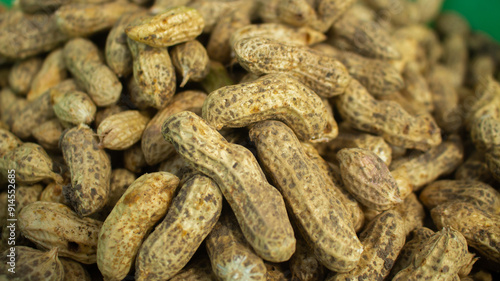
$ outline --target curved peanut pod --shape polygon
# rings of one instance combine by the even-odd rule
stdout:
[[[54,113],[61,121],[77,125],[82,124],[90,124],[94,120],[97,108],[93,101],[86,93],[79,91],[70,91],[65,93],[58,101],[53,104]]]
[[[425,78],[418,68],[417,63],[413,62],[407,62],[403,70],[402,76],[404,80],[404,87],[401,91],[401,93],[405,98],[411,102],[416,103],[420,108],[424,108],[426,111],[431,112],[433,111],[434,107],[432,94],[429,88],[427,80]]]
[[[22,144],[22,141],[16,136],[12,133],[6,129],[0,128],[0,157]]]
[[[405,243],[406,235],[404,228],[404,221],[397,211],[393,210],[387,210],[376,217],[366,226],[364,231],[360,235],[360,239],[365,249],[359,263],[355,269],[346,273],[338,273],[332,278],[327,281],[354,280],[383,280],[389,274],[392,267]],[[383,251],[383,255],[379,254]]]
[[[402,159],[393,163],[390,168],[393,171],[400,169],[406,169],[410,182],[413,186],[413,191],[417,191],[427,184],[432,182],[440,176],[451,173],[462,161],[464,152],[461,139],[452,135],[450,138],[439,145],[423,153],[414,155],[410,157]]]
[[[169,54],[167,48],[155,48],[132,40],[127,38],[128,45],[133,57],[133,71],[135,80],[139,89],[136,99],[136,102],[159,109],[163,108],[170,103],[175,92],[176,88],[176,80],[175,69],[173,65]]]
[[[341,94],[345,91],[351,80],[347,70],[344,65],[337,60],[329,56],[323,55],[308,48],[309,47],[288,45],[274,40],[260,37],[243,38],[233,45],[234,50],[239,63],[247,70],[258,75],[266,73],[273,73],[286,72],[295,77],[319,95],[323,97],[328,98]]]
[[[61,138],[60,145],[65,161],[68,166],[71,173],[71,187],[69,187],[69,195],[70,203],[78,214],[82,216],[88,216],[102,209],[107,201],[110,183],[111,169],[110,159],[103,148],[99,147],[98,142],[92,129],[85,125],[80,125],[65,132]]]
[[[200,13],[195,9],[183,6],[171,8],[166,10],[157,15],[143,20],[126,28],[125,31],[128,37],[135,41],[154,47],[166,47],[175,45],[184,42],[192,40],[202,33],[204,26],[204,20]]]
[[[266,268],[263,261],[253,250],[245,239],[238,225],[235,217],[227,211],[219,220],[206,239],[206,246],[208,254],[210,258],[213,270],[217,277],[221,280],[234,280],[235,276],[241,280],[257,280],[266,281]]]
[[[235,43],[244,38],[259,37],[267,38],[291,45],[295,45],[306,46],[315,44],[323,41],[327,38],[324,34],[309,27],[303,27],[299,28],[293,27],[280,23],[265,23],[261,24],[251,24],[240,28],[231,34],[230,43],[232,47]]]
[[[33,143],[24,143],[4,154],[0,159],[0,176],[7,180],[8,171],[14,170],[16,183],[25,184],[31,184],[39,182],[45,179],[51,179],[57,182],[62,182],[62,177],[53,171],[54,164],[52,160],[40,145]]]
[[[430,91],[431,91],[434,105],[434,108],[438,109],[433,112],[434,119],[440,128],[447,133],[455,133],[461,129],[463,123],[461,107],[459,107],[459,101],[457,92],[451,80],[453,80],[452,71],[440,66],[436,66],[427,79]]]
[[[100,271],[107,280],[123,280],[131,269],[135,257],[146,234],[150,232],[153,227],[166,213],[172,199],[179,180],[176,176],[165,172],[157,172],[155,173],[145,174],[133,182],[117,203],[106,219],[99,233],[99,238],[97,248],[97,264]]]
[[[125,150],[140,140],[143,132],[150,119],[147,115],[136,110],[126,110],[109,116],[102,121],[97,129],[97,133],[99,137],[101,146],[113,150]]]
[[[453,201],[461,201],[470,203],[487,212],[500,214],[500,193],[488,184],[478,181],[452,180],[443,180],[439,181],[436,181],[426,186],[419,196],[420,200],[429,210],[442,204]]]
[[[155,165],[170,157],[175,153],[175,149],[172,144],[166,141],[161,134],[161,129],[163,124],[168,117],[176,113],[187,110],[192,111],[198,114],[201,114],[201,109],[205,100],[207,95],[201,91],[186,91],[178,93],[174,96],[172,102],[156,114],[147,125],[142,134],[141,141],[141,147],[148,165]]]
[[[25,96],[30,89],[32,82],[34,78],[41,68],[42,62],[41,58],[37,57],[32,57],[23,60],[17,61],[12,67],[9,74],[8,80],[10,88],[18,94]]]
[[[4,280],[35,280],[60,281],[64,280],[65,274],[63,266],[58,256],[59,251],[57,247],[45,252],[25,246],[14,246],[15,260],[15,266],[11,267],[8,263],[12,260],[7,256],[12,253],[10,248],[3,252],[2,254],[0,270],[0,276],[7,279]],[[14,273],[8,270],[14,268]]]
[[[484,115],[474,121],[471,128],[471,137],[473,141],[476,148],[480,151],[485,151],[491,149],[492,147],[500,145],[500,124],[499,120],[494,117],[490,115]]]
[[[337,157],[340,164],[342,178],[346,188],[359,202],[370,209],[381,210],[387,210],[402,202],[403,202],[398,185],[385,164],[377,155],[370,151],[356,148],[347,148],[341,150],[337,153]]]
[[[452,228],[445,227],[440,230],[423,243],[421,250],[413,255],[410,265],[398,273],[392,280],[397,281],[432,279],[441,280],[448,280],[457,274],[463,266],[470,262],[470,254],[467,247],[467,242],[462,234]]]
[[[208,177],[201,175],[195,175],[182,186],[179,192],[173,200],[165,218],[148,237],[144,242],[141,247],[136,258],[136,271],[135,275],[137,280],[165,280],[170,278],[176,274],[186,265],[205,238],[213,228],[219,218],[222,208],[223,197],[216,183]]]
[[[431,214],[433,221],[437,227],[449,227],[458,230],[467,240],[468,245],[477,250],[483,257],[500,265],[500,221],[499,216],[484,211],[471,203],[456,201],[442,204],[431,210]]]
[[[346,89],[345,94],[340,96],[337,100],[337,107],[342,118],[355,128],[364,131],[380,135],[388,142],[394,145],[423,150],[427,150],[441,143],[441,131],[433,119],[427,115],[419,116],[413,116],[406,112],[398,103],[390,101],[381,101],[375,100],[359,82],[353,79],[348,88]]]
[[[64,57],[63,53],[62,48],[58,48],[47,55],[43,63],[39,72],[35,76],[32,81],[31,88],[27,95],[27,100],[33,100],[37,97],[42,94],[47,90],[57,85],[66,79],[67,75],[66,66],[64,61]]]
[[[251,152],[242,146],[228,143],[223,137],[204,120],[191,112],[185,111],[170,116],[165,122],[162,128],[162,133],[165,139],[173,144],[179,154],[194,168],[215,180],[235,214],[245,237],[260,257],[271,261],[280,262],[288,260],[295,250],[295,239],[293,235],[293,230],[287,215],[285,205],[281,194],[272,186],[268,183],[257,161]]]
[[[122,85],[112,70],[107,67],[99,56],[99,52],[96,46],[89,39],[77,38],[67,42],[63,50],[67,69],[74,75],[72,76],[80,83],[96,104],[98,106],[106,106],[116,103],[120,97],[122,89]]]
[[[54,150],[58,149],[59,141],[62,134],[64,130],[63,126],[58,118],[53,118],[43,123],[39,126],[34,129],[32,133],[33,136],[42,147],[49,150]]]
[[[256,122],[272,119],[281,120],[293,129],[300,139],[310,141],[319,141],[333,138],[336,134],[336,125],[328,124],[327,119],[330,114],[320,98],[311,90],[295,79],[285,74],[270,74],[251,82],[223,87],[209,94],[203,106],[202,116],[210,125],[219,130],[225,127],[235,128],[244,127]]]
[[[184,87],[189,80],[200,82],[199,81],[203,80],[210,70],[209,59],[206,49],[198,40],[192,40],[180,44],[173,47],[171,51],[171,56],[172,62],[177,72],[181,74],[183,78],[180,87]]]
[[[55,116],[55,115],[51,101],[50,93],[46,91],[46,92],[34,100],[27,103],[22,109],[16,110],[15,114],[18,116],[12,119],[11,127],[11,131],[16,135],[22,139],[31,136],[33,130],[38,126],[47,121]],[[14,114],[12,111],[11,114]]]
[[[359,261],[363,248],[356,235],[350,215],[341,201],[333,196],[324,188],[326,184],[317,165],[309,159],[296,136],[286,125],[278,121],[265,121],[255,124],[250,131],[250,138],[255,143],[260,161],[268,172],[290,207],[297,221],[297,225],[307,243],[310,245],[314,254],[323,265],[333,271],[344,272],[352,270]]]
[[[122,15],[128,12],[134,12],[141,8],[127,1],[110,1],[112,2],[99,4],[91,3],[75,3],[64,5],[55,12],[58,28],[65,34],[72,37],[86,37],[103,30],[110,29]]]
[[[82,263],[91,264],[96,262],[96,254],[99,231],[102,225],[102,222],[89,218],[81,218],[67,206],[58,203],[37,201],[28,205],[22,209],[19,215],[19,226],[23,235],[40,247],[44,249],[59,248],[59,255],[71,258]]]
[[[423,226],[426,215],[424,207],[416,195],[412,191],[405,199],[401,204],[396,205],[394,209],[399,212],[402,217],[404,221],[404,226],[405,236],[415,229]]]

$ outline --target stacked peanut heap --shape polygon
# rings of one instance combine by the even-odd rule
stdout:
[[[500,86],[497,75],[500,64],[500,47],[484,34],[472,32],[464,19],[453,13],[439,14],[442,0],[366,0],[180,0],[19,0],[13,9],[0,13],[0,111],[1,251],[0,279],[18,280],[204,280],[493,280],[500,264]],[[10,252],[15,252],[15,274],[11,270]],[[14,229],[8,225],[8,219],[17,219]],[[426,24],[435,20],[435,31]]]

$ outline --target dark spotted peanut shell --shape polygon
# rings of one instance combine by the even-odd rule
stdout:
[[[359,202],[370,209],[380,210],[380,211],[389,209],[393,207],[397,204],[403,202],[398,185],[385,164],[376,154],[368,150],[353,148],[341,149],[337,154],[337,158],[340,164],[342,178],[346,188]]]
[[[364,246],[364,250],[360,261],[355,269],[346,273],[338,273],[332,278],[327,281],[354,280],[368,280],[381,281],[385,279],[389,273],[401,250],[405,243],[406,235],[404,228],[404,221],[397,211],[393,210],[387,210],[376,217],[366,226],[364,231],[360,235],[360,239]]]
[[[58,248],[53,248],[49,251],[46,252],[24,246],[16,246],[14,251],[15,255],[15,263],[16,265],[14,269],[15,273],[8,271],[10,259],[7,255],[11,253],[9,249],[2,253],[0,272],[0,278],[7,278],[4,280],[35,280],[58,281],[64,281],[64,271],[63,266],[58,257]]]
[[[40,69],[42,64],[42,60],[38,57],[32,57],[21,61],[18,61],[13,65],[9,74],[9,85],[11,89],[17,93],[22,95],[26,95],[30,89],[33,79]]]
[[[454,176],[455,180],[461,180],[480,181],[484,183],[492,184],[494,180],[490,172],[487,164],[485,160],[485,154],[481,153],[476,150],[473,150],[470,155],[456,170]]]
[[[442,204],[431,210],[431,215],[433,220],[437,227],[448,227],[456,229],[466,237],[468,245],[479,251],[481,256],[500,265],[500,219],[498,215],[483,211],[472,203],[456,201]]]
[[[420,201],[419,201],[417,196],[412,192],[407,196],[401,204],[396,205],[394,209],[399,212],[402,217],[404,221],[404,226],[405,234],[408,235],[412,231],[417,228],[424,226],[424,220],[426,216],[425,212],[424,207]]]
[[[15,170],[16,182],[18,184],[31,184],[39,182],[46,179],[51,179],[57,182],[62,182],[62,177],[53,171],[54,164],[52,160],[42,147],[35,143],[24,143],[4,154],[0,159],[0,175],[6,179],[9,170]]]
[[[485,155],[485,159],[491,174],[497,181],[500,181],[500,146],[495,146],[491,149]]]
[[[65,132],[61,139],[60,145],[65,161],[68,166],[71,173],[71,187],[69,187],[69,197],[71,205],[80,216],[88,216],[100,210],[106,202],[108,195],[110,182],[111,168],[110,159],[103,148],[100,147],[97,139],[92,129],[85,125],[80,125]]]
[[[172,62],[176,69],[177,73],[180,73],[182,77],[180,87],[184,87],[189,80],[200,82],[199,81],[203,80],[210,70],[209,65],[209,58],[206,50],[200,42],[196,40],[191,40],[174,46],[171,50],[171,54]]]
[[[238,61],[244,68],[253,73],[257,74],[286,72],[295,77],[319,95],[323,97],[328,98],[341,94],[345,91],[351,80],[347,70],[344,65],[337,60],[329,56],[323,55],[306,47],[289,45],[265,38],[259,37],[253,37],[251,38],[245,38],[235,43],[233,47]]]
[[[478,181],[452,180],[440,180],[427,185],[422,191],[419,197],[421,202],[430,210],[439,205],[447,202],[456,201],[461,201],[471,203],[477,207],[487,212],[500,214],[500,193],[488,184]]]
[[[325,177],[322,176],[319,168],[305,153],[299,141],[291,129],[281,122],[277,121],[265,121],[255,124],[250,130],[250,139],[255,143],[260,161],[285,199],[297,222],[297,226],[317,258],[324,266],[333,271],[344,272],[352,270],[359,261],[363,248],[356,235],[350,214],[340,200],[332,196],[326,188]]]
[[[0,114],[1,120],[7,127],[11,129],[13,122],[19,118],[18,112],[22,112],[24,107],[28,104],[27,100],[15,94],[11,89],[6,87],[0,91]]]
[[[336,101],[339,112],[343,119],[348,122],[353,128],[379,135],[383,137],[387,142],[394,145],[423,150],[427,150],[441,143],[441,132],[434,120],[430,117],[425,115],[421,116],[412,116],[401,107],[398,103],[391,101],[379,101],[373,98],[363,86],[358,81],[353,79],[346,91]]]
[[[135,174],[125,169],[117,168],[118,169],[113,169],[111,174],[110,181],[110,189],[108,199],[106,205],[112,209],[131,184],[136,180]]]
[[[168,142],[164,139],[161,133],[161,129],[163,124],[168,117],[178,112],[187,110],[192,111],[198,114],[201,114],[201,109],[205,100],[207,95],[201,91],[192,91],[184,91],[175,95],[171,103],[156,114],[147,125],[141,137],[141,147],[148,165],[154,165],[172,156],[175,152],[175,148]]]
[[[325,269],[323,265],[318,261],[307,245],[302,239],[297,239],[297,245],[296,250],[294,254],[291,258],[289,262],[290,266],[290,270],[292,274],[292,281],[319,281],[324,280],[325,273]]]
[[[168,105],[171,101],[176,89],[176,82],[175,69],[171,61],[167,48],[157,48],[149,46],[145,44],[134,41],[128,38],[128,45],[133,57],[133,68],[134,78],[139,89],[137,94],[136,101],[155,108],[161,109]]]
[[[500,123],[498,119],[491,115],[484,115],[477,119],[472,123],[471,130],[471,137],[478,151],[485,151],[491,149],[492,147],[500,145]]]
[[[467,244],[464,235],[452,228],[445,227],[425,241],[421,247],[420,251],[413,255],[410,264],[405,268],[398,272],[392,280],[397,281],[429,280],[433,279],[440,280],[447,280],[455,276],[463,266],[469,263],[471,259],[471,255],[468,251]]]
[[[97,106],[108,106],[117,102],[121,94],[122,89],[122,85],[114,73],[109,67],[105,65],[96,46],[90,40],[82,38],[76,38],[67,42],[63,49],[66,66],[69,71],[73,76],[82,86],[85,91],[93,100]]]
[[[269,74],[251,82],[223,87],[209,94],[203,106],[202,116],[210,125],[219,130],[225,127],[235,128],[247,126],[260,121],[274,119],[281,120],[294,130],[300,139],[308,141],[325,141],[335,137],[337,132],[336,125],[327,123],[330,114],[320,97],[307,87],[292,77],[281,73],[276,74]]]
[[[182,186],[179,192],[173,200],[165,218],[146,239],[139,250],[136,260],[136,271],[135,275],[137,280],[162,280],[169,279],[177,273],[186,265],[203,241],[213,228],[219,218],[222,209],[223,197],[216,183],[208,177],[201,175],[195,175]]]
[[[317,19],[312,21],[307,24],[317,30],[321,32],[326,32],[332,25],[334,23],[340,19],[345,13],[348,10],[356,3],[352,0],[318,0],[320,1],[315,1],[316,3],[315,9],[317,14]]]
[[[86,269],[80,263],[68,258],[61,258],[60,260],[64,269],[64,280],[66,281],[75,280],[86,281],[90,281],[92,280],[90,275]]]
[[[206,247],[215,275],[221,280],[234,280],[234,278],[251,281],[255,280],[266,281],[266,268],[263,261],[253,250],[245,239],[241,231],[233,214],[229,210],[223,214],[210,233],[207,237],[206,242]]]
[[[121,280],[125,278],[133,265],[134,259],[146,234],[150,232],[155,224],[166,214],[171,202],[179,181],[177,177],[169,173],[163,172],[157,172],[143,175],[133,182],[116,204],[111,212],[107,217],[99,233],[97,249],[97,264],[100,271],[107,280]]]
[[[19,226],[23,236],[27,238],[43,249],[59,248],[59,255],[71,258],[82,263],[91,264],[96,262],[96,254],[99,231],[102,225],[102,222],[89,218],[82,218],[68,207],[62,204],[50,202],[37,201],[29,205],[22,209],[19,215]]]
[[[458,131],[462,125],[462,113],[459,104],[458,95],[453,84],[451,76],[453,72],[441,66],[435,68],[431,73],[427,79],[430,92],[431,90],[434,108],[438,109],[433,112],[434,119],[440,128],[447,133],[453,133]]]
[[[12,133],[6,129],[0,128],[0,157],[2,156],[13,149],[21,145],[22,141],[16,136]]]
[[[192,40],[203,32],[204,24],[203,18],[199,12],[195,9],[183,6],[180,6],[168,9],[152,17],[147,18],[137,23],[132,24],[125,29],[127,36],[133,40],[154,47],[167,47],[191,40]]]
[[[55,115],[51,101],[50,92],[46,92],[34,100],[31,101],[24,107],[17,112],[16,113],[16,118],[14,118],[11,127],[11,131],[15,134],[22,139],[27,138],[31,136],[32,132],[36,127],[40,125],[46,121],[55,117]]]
[[[134,12],[140,9],[138,6],[126,1],[111,1],[108,3],[103,3],[99,4],[91,3],[73,3],[64,5],[55,12],[58,28],[65,34],[71,37],[85,37],[104,30],[110,29],[122,15],[128,12]]]
[[[259,256],[267,260],[282,262],[288,260],[295,250],[295,240],[290,222],[287,215],[285,205],[281,194],[267,182],[266,178],[253,154],[247,149],[242,146],[228,143],[222,136],[205,121],[194,113],[187,111],[183,111],[170,116],[165,122],[162,128],[163,137],[173,144],[179,154],[184,157],[190,166],[212,178],[218,185],[236,216],[241,229],[245,237]]]
[[[427,184],[432,182],[440,176],[445,175],[455,170],[458,165],[462,162],[463,156],[463,149],[461,139],[452,135],[448,140],[424,153],[416,153],[408,157],[395,162],[391,166],[391,170],[406,169],[407,172],[414,191],[417,191]]]

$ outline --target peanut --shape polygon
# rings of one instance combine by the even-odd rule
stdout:
[[[203,17],[204,23],[203,33],[208,33],[212,32],[214,28],[221,19],[227,14],[236,9],[241,5],[242,1],[231,1],[229,2],[224,0],[218,1],[212,0],[214,1],[191,1],[188,6],[197,10],[201,15]]]
[[[250,131],[250,138],[256,145],[259,159],[281,192],[296,219],[298,227],[317,258],[328,269],[340,272],[349,271],[355,267],[361,255],[363,248],[357,237],[348,211],[340,200],[331,196],[324,187],[326,185],[318,167],[308,157],[303,150],[299,141],[292,131],[283,123],[276,121],[266,121],[255,124]]]
[[[325,270],[324,266],[321,264],[309,250],[307,244],[301,239],[297,239],[297,243],[296,250],[289,262],[290,264],[290,270],[292,274],[292,280],[309,281],[317,281],[324,280]]]
[[[64,269],[64,280],[66,281],[77,280],[86,281],[90,281],[92,280],[90,275],[86,269],[79,263],[70,259],[62,258],[60,260],[62,265]]]
[[[292,228],[287,216],[284,202],[280,193],[266,181],[265,176],[252,153],[247,149],[239,145],[229,143],[205,121],[191,112],[183,111],[170,116],[165,122],[162,128],[162,133],[165,139],[173,144],[179,154],[183,156],[190,166],[212,178],[218,185],[235,214],[245,237],[259,256],[269,261],[283,261],[288,260],[295,250],[295,241]]]
[[[105,148],[116,150],[124,150],[130,147],[141,139],[142,134],[150,118],[145,114],[135,110],[128,110],[109,116],[102,121],[97,129],[97,133],[99,137],[100,141],[99,145]]]
[[[29,101],[33,100],[37,97],[42,94],[47,90],[60,83],[65,80],[67,76],[67,72],[62,49],[60,48],[53,51],[49,54],[47,56],[43,62],[40,69],[36,74],[33,79],[31,84],[31,88],[27,94],[27,98]]]
[[[216,183],[208,177],[200,175],[196,175],[186,182],[181,188],[178,194],[173,200],[172,205],[169,209],[165,218],[146,239],[140,249],[136,261],[136,271],[135,275],[137,280],[162,280],[169,279],[177,273],[186,265],[202,242],[212,229],[219,218],[221,212],[223,197]]]
[[[172,62],[176,69],[177,73],[180,73],[183,78],[181,82],[180,87],[184,87],[186,83],[190,80],[195,81],[199,81],[203,80],[209,71],[209,58],[206,50],[200,42],[196,40],[192,40],[177,45],[172,48],[171,53]]]
[[[172,281],[214,281],[218,280],[215,277],[209,260],[206,258],[194,263],[188,265],[184,268],[177,274],[170,279]]]
[[[53,118],[41,124],[37,127],[33,129],[32,134],[33,136],[41,146],[48,150],[54,150],[58,148],[60,136],[63,134],[64,128],[59,119]]]
[[[27,138],[31,136],[34,129],[46,121],[52,119],[55,115],[51,101],[51,97],[49,92],[45,92],[44,94],[40,96],[36,99],[28,103],[21,109],[16,118],[14,118],[11,127],[11,131],[15,134],[22,139]]]
[[[12,68],[9,74],[9,84],[12,90],[19,94],[26,95],[30,89],[33,79],[40,69],[42,64],[42,60],[37,57],[33,57],[16,62]]]
[[[165,172],[157,172],[143,175],[133,182],[118,201],[100,229],[97,247],[97,264],[104,277],[108,280],[120,280],[124,279],[131,268],[135,257],[138,252],[145,235],[151,231],[153,227],[166,213],[174,194],[176,188],[180,180],[173,175]],[[128,232],[123,230],[128,228]]]
[[[404,227],[405,235],[408,235],[412,231],[423,226],[424,224],[424,220],[426,216],[425,212],[424,207],[415,194],[416,193],[410,193],[401,204],[396,205],[394,209],[399,212],[402,217],[404,221]]]
[[[22,144],[22,141],[8,130],[4,128],[0,129],[0,157],[19,146]]]
[[[346,89],[349,84],[351,79],[344,65],[332,57],[323,55],[314,51],[307,47],[290,45],[278,42],[270,39],[258,37],[245,38],[235,43],[233,47],[240,65],[249,71],[256,74],[287,72],[296,78],[314,91],[319,95],[326,98],[342,94]]]
[[[141,172],[142,168],[146,167],[147,165],[146,159],[141,146],[140,143],[137,143],[132,146],[124,151],[123,155],[123,159],[124,165],[126,169],[132,172],[137,173]]]
[[[91,264],[96,262],[96,256],[98,237],[98,233],[102,225],[102,222],[89,218],[81,218],[67,206],[58,203],[38,201],[30,204],[21,210],[19,217],[19,227],[23,236],[29,239],[39,247],[46,249],[57,247],[60,256],[69,257],[84,264]]]
[[[289,75],[279,73],[266,75],[252,82],[224,87],[210,93],[203,105],[202,116],[210,125],[219,130],[225,127],[243,127],[256,122],[271,119],[281,120],[291,127],[300,139],[311,141],[324,141],[335,137],[337,133],[337,123],[331,124],[327,123],[329,113],[322,100],[311,90]]]
[[[118,169],[113,169],[110,178],[110,189],[106,205],[113,208],[132,183],[136,180],[136,175],[131,172],[125,169],[116,168]]]
[[[135,41],[146,44],[152,47],[167,47],[192,40],[203,32],[204,24],[203,18],[199,12],[195,9],[183,6],[179,6],[168,9],[152,17],[143,20],[126,28],[125,31],[128,37]]]
[[[211,60],[209,64],[209,72],[203,81],[201,81],[202,86],[205,90],[205,92],[209,93],[218,89],[222,87],[234,84],[232,79],[224,66],[219,62]]]
[[[8,259],[7,254],[10,249],[3,253],[1,261],[2,266],[0,268],[0,278],[4,280],[36,280],[59,281],[63,281],[65,276],[63,266],[58,257],[59,252],[58,248],[54,248],[49,251],[45,252],[24,246],[15,246],[16,260],[16,264],[15,273],[12,273],[7,270],[8,266],[7,263]]]
[[[55,114],[59,119],[62,122],[68,123],[76,125],[83,124],[90,124],[94,120],[97,108],[93,101],[86,93],[79,91],[71,91],[63,94],[59,97],[52,96],[53,105],[53,109]]]

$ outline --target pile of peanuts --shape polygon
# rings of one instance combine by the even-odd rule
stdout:
[[[465,19],[451,12],[440,14],[441,0],[18,0],[12,9],[0,11],[0,180],[1,280],[290,280],[303,281],[376,280],[421,280],[488,281],[499,277],[500,245],[500,46],[483,33],[472,31]]]

